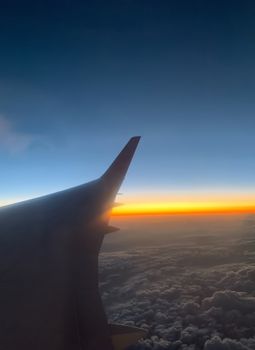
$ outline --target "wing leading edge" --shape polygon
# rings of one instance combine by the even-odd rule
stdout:
[[[127,144],[104,174],[98,180],[57,193],[0,208],[0,348],[7,350],[23,349],[30,350],[75,350],[86,349],[91,350],[112,349],[109,326],[104,312],[98,288],[98,254],[105,233],[113,230],[108,224],[110,212],[114,199],[125,176],[139,141],[140,137],[133,137]]]

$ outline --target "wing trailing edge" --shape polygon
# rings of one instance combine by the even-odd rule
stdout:
[[[112,341],[114,350],[125,350],[129,346],[136,343],[140,339],[145,337],[147,333],[145,329],[140,328],[136,327],[132,327],[124,325],[114,324],[109,324],[111,336]]]

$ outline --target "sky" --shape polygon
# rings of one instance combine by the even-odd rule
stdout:
[[[101,175],[131,136],[141,135],[142,139],[133,163],[121,191],[130,198],[151,196],[151,201],[163,195],[170,199],[174,196],[198,196],[211,196],[217,194],[217,198],[236,195],[239,200],[252,195],[255,203],[255,140],[254,136],[255,118],[254,80],[255,66],[255,4],[251,1],[161,1],[143,0],[93,1],[45,1],[10,1],[1,3],[0,20],[0,154],[1,168],[0,179],[1,203],[53,192],[89,181]]]

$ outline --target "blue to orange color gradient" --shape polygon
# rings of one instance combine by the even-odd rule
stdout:
[[[126,206],[115,208],[115,214],[140,211],[179,212],[223,209],[252,211],[255,206],[255,107],[254,96],[255,84],[254,73],[255,69],[254,22],[255,6],[252,2],[214,1],[134,1],[53,1],[14,1],[1,5],[0,20],[1,55],[0,60],[0,155],[1,169],[0,178],[1,204],[56,191],[89,181],[101,175],[124,144],[133,135],[142,134],[141,143],[122,190],[125,195],[118,201],[127,202]],[[162,201],[159,197],[163,192],[167,198]],[[134,196],[132,211],[129,203]],[[186,199],[190,192],[192,199]],[[173,201],[174,194],[179,198]]]

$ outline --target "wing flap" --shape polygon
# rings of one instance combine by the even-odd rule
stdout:
[[[114,350],[123,350],[127,348],[129,346],[135,343],[142,338],[146,337],[146,332],[144,329],[136,327],[132,327],[123,325],[114,324],[110,324],[110,331]]]

